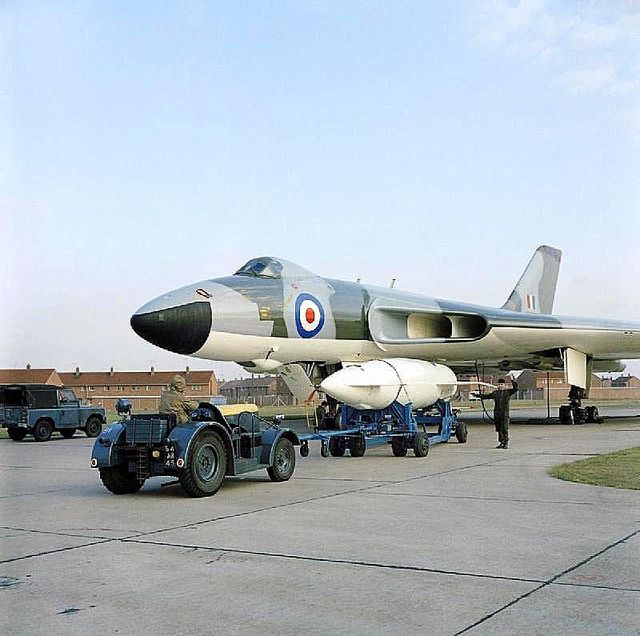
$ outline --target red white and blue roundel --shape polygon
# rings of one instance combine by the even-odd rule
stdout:
[[[309,338],[318,334],[324,326],[325,316],[324,310],[319,300],[310,294],[302,293],[298,295],[295,304],[295,321],[297,330],[299,335],[304,338]]]

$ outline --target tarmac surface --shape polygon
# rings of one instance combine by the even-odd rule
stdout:
[[[48,443],[0,441],[0,593],[3,634],[245,634],[249,633],[380,634],[640,634],[640,492],[562,482],[546,475],[548,466],[640,444],[640,418],[629,418],[575,427],[520,423],[512,424],[510,450],[496,450],[493,427],[470,419],[468,443],[434,445],[427,458],[394,458],[387,447],[378,447],[360,458],[321,458],[316,444],[307,459],[298,457],[296,472],[290,482],[272,483],[264,472],[227,480],[216,496],[203,499],[186,498],[179,486],[160,487],[170,478],[154,478],[136,495],[114,496],[105,490],[89,464],[92,441],[79,434],[69,441],[55,436]]]

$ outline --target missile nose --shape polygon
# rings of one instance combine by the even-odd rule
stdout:
[[[205,343],[211,330],[212,322],[212,314],[209,302],[194,302],[189,304],[149,311],[139,311],[132,316],[130,320],[131,327],[140,337],[157,346],[179,354],[190,355],[198,351]]]

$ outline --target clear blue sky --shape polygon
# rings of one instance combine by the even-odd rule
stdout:
[[[640,8],[633,2],[402,2],[152,2],[40,2],[4,0],[0,8],[0,367],[43,366],[70,369],[207,367],[211,364],[165,353],[140,340],[129,328],[129,315],[152,296],[193,281],[228,274],[254,255],[272,254],[293,260],[323,275],[382,284],[397,276],[399,287],[431,295],[501,305],[537,244],[548,243],[565,251],[555,312],[640,320]],[[215,367],[231,378],[237,369],[228,365]]]

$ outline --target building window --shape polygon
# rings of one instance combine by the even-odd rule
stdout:
[[[202,385],[193,385],[191,386],[192,390],[200,390],[202,389]]]
[[[110,387],[109,385],[105,385],[104,390],[106,391],[110,391]]]
[[[93,386],[88,386],[87,389],[89,391],[94,391],[95,389],[95,387]]]
[[[134,385],[132,385],[131,389],[134,390],[139,390],[139,387]]]

